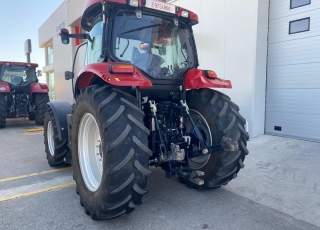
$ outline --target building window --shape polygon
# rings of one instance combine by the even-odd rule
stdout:
[[[310,29],[310,18],[305,18],[303,19],[296,20],[294,21],[290,21],[289,24],[289,34],[293,34],[303,32],[309,31]]]
[[[290,9],[292,9],[300,7],[311,4],[311,0],[290,0]]]
[[[48,81],[47,81],[49,89],[49,97],[50,101],[55,101],[55,85],[54,72],[52,72],[48,74]]]
[[[47,47],[47,51],[46,49],[47,57],[47,65],[53,64],[54,55],[53,52],[53,44],[52,44],[48,46]]]

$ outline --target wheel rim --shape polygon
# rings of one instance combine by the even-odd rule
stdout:
[[[103,161],[102,146],[100,134],[98,126],[96,120],[91,114],[87,113],[82,117],[80,124],[78,138],[78,151],[79,159],[81,174],[86,186],[90,191],[95,192],[99,188],[101,181],[103,170]]]
[[[190,109],[189,112],[193,120],[200,131],[204,139],[207,146],[211,146],[212,144],[212,136],[209,125],[208,124],[206,120],[198,111]],[[203,156],[195,158],[189,159],[189,165],[191,169],[199,169],[205,166],[209,160],[211,155],[205,155],[207,156]],[[187,126],[187,130],[191,130],[193,129],[190,121],[185,125]],[[193,150],[199,149],[198,144],[197,146],[194,142],[193,146]]]
[[[47,127],[47,136],[49,151],[52,156],[54,156],[54,147],[55,149],[54,140],[54,135],[52,123],[53,122],[49,121]]]

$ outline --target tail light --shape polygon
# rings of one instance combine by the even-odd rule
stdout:
[[[217,74],[213,71],[205,71],[205,74],[207,78],[212,79],[217,79]]]
[[[114,64],[110,65],[110,71],[111,73],[120,74],[130,74],[134,73],[135,68],[134,65],[128,64]]]

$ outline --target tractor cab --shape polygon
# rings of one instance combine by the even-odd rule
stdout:
[[[1,64],[0,62],[0,81],[7,82],[11,87],[12,88],[17,88],[17,89],[30,84],[38,81],[36,70],[37,64],[17,63],[13,63],[8,62]]]
[[[80,34],[69,34],[68,30],[63,28],[60,34],[62,43],[68,44],[70,38],[79,38],[86,39],[87,48],[85,66],[78,75],[75,85],[75,94],[79,94],[81,89],[93,84],[101,84],[106,83],[111,85],[139,87],[144,95],[155,95],[172,94],[172,91],[196,88],[232,88],[230,81],[218,78],[214,71],[196,69],[199,65],[196,47],[192,27],[198,23],[198,16],[189,10],[158,0],[132,0],[128,1],[122,0],[90,0],[86,6],[81,19],[81,26],[88,33]],[[67,72],[66,79],[72,79],[75,71]],[[151,93],[148,89],[152,89]]]
[[[96,63],[122,63],[128,65],[122,65],[123,70],[119,71],[131,74],[138,71],[142,73],[142,78],[151,83],[143,85],[150,87],[154,85],[170,84],[176,79],[180,79],[178,84],[183,85],[183,76],[191,69],[197,68],[198,61],[195,43],[192,30],[192,26],[198,23],[198,19],[197,15],[185,9],[167,3],[162,1],[148,0],[126,1],[106,0],[104,1],[90,0],[86,6],[82,17],[81,24],[82,28],[89,33],[83,34],[69,34],[68,30],[62,28],[61,33],[62,44],[69,44],[69,38],[83,38],[87,39],[86,66]],[[106,80],[110,84],[120,84],[123,76],[113,77],[110,71]],[[81,85],[76,84],[77,89],[82,89]],[[137,83],[132,86],[143,86]],[[77,76],[81,79],[81,73]],[[116,77],[119,81],[113,81]]]

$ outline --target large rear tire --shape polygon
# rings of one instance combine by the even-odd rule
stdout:
[[[86,214],[90,215],[92,219],[109,219],[117,217],[123,214],[132,212],[136,206],[142,203],[142,195],[147,193],[146,185],[147,181],[147,177],[151,175],[151,171],[148,168],[149,158],[152,154],[148,147],[147,139],[150,131],[143,124],[144,113],[141,109],[137,107],[137,100],[132,96],[120,90],[104,85],[106,86],[91,86],[81,92],[81,95],[77,98],[77,102],[74,110],[72,130],[72,161],[77,188],[77,192],[80,196],[80,203],[85,209]]]
[[[41,126],[45,125],[44,124],[44,121],[46,109],[46,105],[49,101],[49,97],[47,93],[38,93],[34,95],[35,113],[35,124]]]
[[[58,137],[57,125],[53,113],[51,109],[48,109],[45,114],[44,125],[44,137],[45,151],[47,156],[48,164],[52,167],[62,167],[60,166],[68,165],[65,160],[67,156],[69,151],[68,144],[68,140],[66,140],[60,141]]]
[[[0,94],[0,128],[5,128],[6,124],[6,105],[5,96],[4,94]]]
[[[209,89],[199,89],[197,90],[191,90],[187,92],[187,102],[191,112],[190,113],[197,126],[198,126],[208,145],[216,145],[221,143],[223,137],[231,138],[232,143],[237,143],[239,147],[239,151],[227,151],[220,154],[215,154],[200,158],[195,158],[190,160],[190,167],[196,170],[204,171],[205,175],[199,178],[204,179],[204,184],[198,188],[217,188],[228,183],[230,181],[236,177],[240,169],[244,167],[243,163],[248,151],[246,147],[248,136],[244,128],[246,121],[239,113],[239,107],[231,101],[229,97],[217,91]]]

